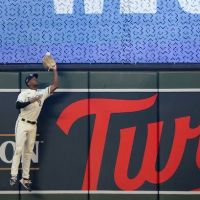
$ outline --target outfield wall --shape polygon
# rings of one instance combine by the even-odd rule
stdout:
[[[199,141],[200,131],[200,71],[194,71],[120,71],[101,71],[84,70],[80,71],[59,71],[60,86],[53,96],[47,98],[38,121],[38,131],[31,168],[31,178],[33,182],[33,191],[29,193],[25,191],[18,184],[14,189],[9,186],[10,169],[14,146],[14,131],[15,123],[18,113],[15,107],[16,98],[20,91],[25,88],[24,79],[28,72],[0,72],[0,111],[1,115],[0,132],[0,200],[9,199],[30,200],[34,199],[82,200],[113,199],[117,200],[142,199],[152,200],[156,199],[169,200],[200,199],[200,145]],[[52,72],[39,72],[39,80],[41,88],[48,86],[52,78]]]

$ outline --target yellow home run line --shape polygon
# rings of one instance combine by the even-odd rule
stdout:
[[[0,137],[14,137],[16,135],[14,134],[0,134]],[[36,136],[39,136],[39,134],[36,134]]]
[[[8,168],[4,167],[6,168],[0,168],[0,171],[10,171],[11,169],[12,168]],[[36,171],[40,169],[41,168],[30,168],[30,170],[35,170]],[[22,168],[19,168],[19,170],[22,170]]]

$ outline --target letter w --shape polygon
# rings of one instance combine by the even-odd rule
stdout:
[[[54,0],[54,7],[56,14],[72,14],[73,12],[74,0]],[[104,0],[84,0],[84,5],[85,13],[88,14],[101,14],[103,12],[103,8]]]
[[[120,13],[124,14],[139,13],[151,13],[153,14],[157,12],[157,0],[119,0],[120,2]],[[56,14],[72,14],[73,12],[74,0],[54,0],[54,7]],[[84,5],[85,13],[88,14],[102,14],[103,10],[104,2],[104,0],[84,0]],[[200,0],[178,0],[179,3],[182,9],[186,12],[194,14],[200,14]]]

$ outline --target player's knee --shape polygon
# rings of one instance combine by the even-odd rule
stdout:
[[[33,153],[33,149],[27,149],[25,152],[25,154],[32,154]]]
[[[21,147],[17,147],[15,151],[16,156],[17,155],[21,155],[22,153],[23,148]]]

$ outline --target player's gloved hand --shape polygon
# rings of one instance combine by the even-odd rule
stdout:
[[[56,62],[50,52],[47,52],[42,59],[43,66],[49,70],[47,71],[53,70],[56,66]]]
[[[32,103],[33,103],[41,99],[42,95],[38,95],[34,97],[29,100],[31,104]]]

